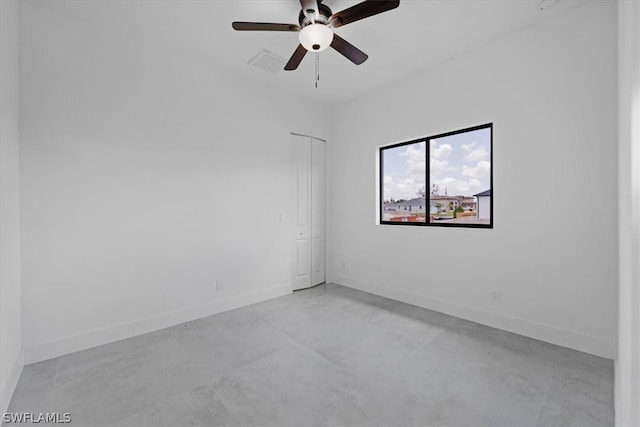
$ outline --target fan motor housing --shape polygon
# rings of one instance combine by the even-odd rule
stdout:
[[[316,18],[315,23],[328,24],[330,18],[332,14],[331,9],[327,6],[319,2],[318,7],[319,16]],[[306,26],[311,24],[312,22],[306,15],[304,10],[301,10],[299,16],[299,23],[300,27],[304,28]]]

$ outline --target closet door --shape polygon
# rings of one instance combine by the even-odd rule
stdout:
[[[292,137],[292,177],[294,217],[294,237],[293,258],[294,262],[293,285],[294,290],[306,288],[325,282],[325,155],[325,144],[312,138]]]

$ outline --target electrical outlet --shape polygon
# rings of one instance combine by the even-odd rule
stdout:
[[[496,290],[493,290],[490,295],[491,302],[500,303],[502,302],[502,297],[500,288]]]
[[[221,291],[223,290],[223,286],[224,284],[223,280],[218,279],[217,281],[216,279],[216,287],[217,291]]]

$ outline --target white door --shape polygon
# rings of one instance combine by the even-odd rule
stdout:
[[[292,169],[293,191],[294,221],[294,243],[293,254],[294,258],[293,289],[303,289],[325,282],[325,143],[308,138],[292,137]]]

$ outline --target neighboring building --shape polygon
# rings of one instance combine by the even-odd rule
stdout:
[[[458,207],[462,207],[466,211],[471,211],[475,210],[476,204],[474,197],[464,196],[438,196],[430,196],[430,214],[437,214],[443,212],[450,212],[454,210]]]
[[[475,211],[476,209],[476,201],[473,196],[471,197],[464,196],[460,201],[460,206],[466,211]]]
[[[400,202],[386,203],[384,205],[384,209],[385,213],[399,214],[414,213],[424,213],[426,208],[426,202],[424,198],[416,198]]]
[[[491,201],[492,193],[490,189],[474,195],[477,199],[477,218],[479,219],[490,220],[491,216]]]

